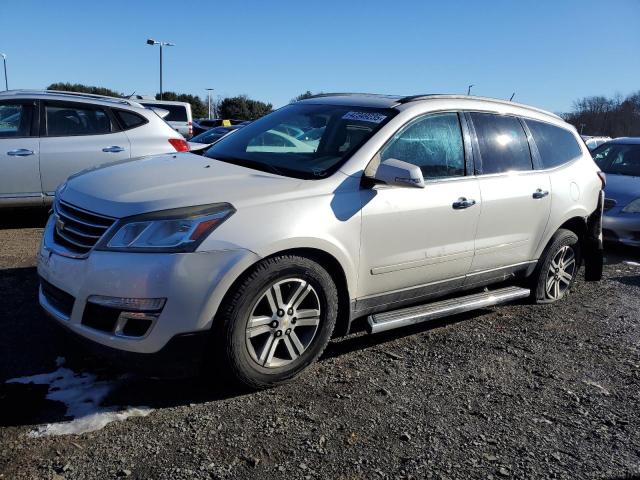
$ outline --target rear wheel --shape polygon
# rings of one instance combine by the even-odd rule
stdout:
[[[552,303],[561,299],[567,295],[577,276],[581,261],[581,252],[579,240],[576,234],[570,230],[560,229],[554,236],[540,258],[532,279],[534,289],[532,293],[536,303]]]
[[[231,376],[250,388],[264,388],[283,383],[295,377],[319,357],[328,343],[336,321],[338,299],[336,287],[327,271],[311,259],[297,256],[279,256],[260,262],[241,282],[222,308],[218,334],[218,347],[222,353],[222,360]]]

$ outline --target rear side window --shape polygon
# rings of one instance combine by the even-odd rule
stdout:
[[[27,137],[31,135],[31,124],[33,107],[26,104],[14,102],[8,102],[4,103],[0,103],[0,138],[23,137]]]
[[[169,111],[169,114],[163,119],[166,121],[173,121],[186,122],[188,121],[187,110],[185,106],[181,105],[160,104],[152,103],[143,103],[144,106],[148,107],[152,107],[160,109]]]
[[[104,109],[88,105],[68,104],[60,102],[61,103],[49,104],[45,104],[46,136],[66,136],[107,134],[112,132],[111,120]]]
[[[553,168],[569,162],[574,159],[582,155],[582,151],[573,134],[567,130],[547,123],[526,119],[526,123],[530,130],[540,155],[543,168]]]
[[[128,130],[143,125],[148,121],[143,117],[135,113],[127,111],[121,110],[113,110],[114,113],[121,125],[124,130]]]
[[[407,162],[420,168],[425,179],[429,179],[464,176],[465,172],[465,165],[463,141],[458,115],[454,112],[428,115],[414,121],[394,136],[381,152],[381,161],[393,158]]]
[[[513,171],[524,171],[533,169],[531,155],[527,138],[524,130],[519,120],[514,117],[485,113],[470,113],[477,136],[481,160],[481,174],[492,174]]]

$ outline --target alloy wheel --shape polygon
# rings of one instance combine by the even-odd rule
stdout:
[[[573,279],[577,267],[575,252],[571,246],[565,245],[559,249],[553,258],[550,264],[546,279],[545,288],[545,292],[548,299],[557,300],[561,298],[569,288]]]
[[[262,367],[275,368],[284,366],[296,360],[308,349],[316,335],[320,323],[321,311],[321,304],[317,293],[313,286],[305,280],[298,278],[290,278],[275,282],[266,289],[252,308],[246,327],[246,345],[252,360]]]

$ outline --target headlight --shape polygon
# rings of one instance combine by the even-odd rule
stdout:
[[[127,218],[118,221],[96,247],[96,250],[109,250],[133,252],[191,252],[216,228],[234,213],[235,209],[229,204],[225,203],[160,211]]]
[[[637,198],[625,206],[622,210],[622,212],[629,213],[640,213],[640,198]]]

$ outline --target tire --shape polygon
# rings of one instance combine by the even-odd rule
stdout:
[[[320,356],[328,343],[335,325],[338,311],[338,296],[336,286],[328,272],[316,262],[306,257],[285,255],[267,259],[260,262],[234,286],[224,303],[216,320],[217,327],[213,332],[219,357],[232,379],[251,389],[264,389],[288,382],[304,370]]]
[[[559,229],[554,235],[540,257],[531,279],[532,295],[532,300],[540,304],[553,303],[565,297],[569,292],[575,281],[582,260],[580,243],[576,234],[570,230]]]

